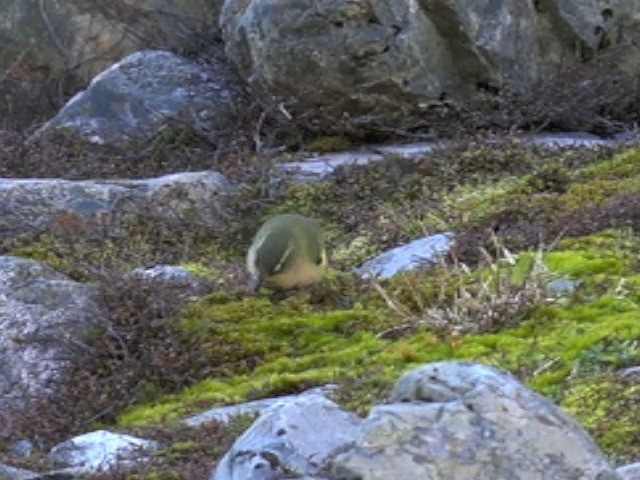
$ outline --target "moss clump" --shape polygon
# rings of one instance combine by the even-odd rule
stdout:
[[[573,382],[562,398],[561,405],[580,420],[582,424],[598,441],[599,446],[616,460],[621,463],[629,462],[640,457],[640,384],[631,380],[625,380],[612,373],[608,373]]]
[[[308,297],[295,295],[275,305],[266,298],[246,298],[235,301],[226,301],[217,296],[210,296],[188,307],[184,312],[181,328],[192,343],[197,344],[210,365],[208,372],[212,377],[176,395],[167,396],[157,402],[129,410],[119,417],[122,424],[138,424],[153,421],[170,421],[195,409],[203,403],[230,403],[253,398],[297,392],[312,386],[333,382],[357,372],[383,347],[385,343],[375,338],[374,332],[386,327],[393,320],[381,313],[359,307],[346,310],[320,309],[308,303]]]
[[[593,179],[598,179],[602,180],[609,179],[626,179],[640,175],[640,148],[635,147],[626,150],[612,157],[585,167],[580,170],[578,175],[582,180]]]
[[[353,146],[353,142],[347,137],[343,135],[334,135],[330,136],[325,136],[316,138],[307,144],[306,147],[308,150],[322,153],[323,152],[336,152],[349,149]]]
[[[68,272],[72,270],[72,265],[68,259],[55,252],[50,237],[46,237],[37,242],[30,242],[22,246],[13,249],[8,253],[14,256],[28,258],[35,261],[44,263],[56,270],[62,272]]]

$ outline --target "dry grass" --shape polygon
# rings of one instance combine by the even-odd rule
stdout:
[[[551,277],[543,261],[543,251],[540,247],[526,262],[518,261],[518,256],[509,251],[497,238],[493,236],[495,251],[494,255],[482,247],[480,251],[482,259],[475,274],[463,263],[454,258],[450,263],[441,258],[431,282],[437,286],[437,291],[430,290],[428,296],[420,284],[421,278],[419,274],[410,273],[401,275],[398,290],[402,290],[402,295],[392,293],[378,282],[374,280],[373,285],[391,309],[402,319],[402,323],[381,333],[380,337],[396,337],[423,326],[444,335],[493,332],[503,327],[517,325],[537,305],[548,300],[547,285]],[[410,299],[404,302],[401,298]]]

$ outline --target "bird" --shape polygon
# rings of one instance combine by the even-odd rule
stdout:
[[[246,265],[251,277],[249,287],[255,294],[262,286],[277,291],[285,291],[314,284],[320,280],[328,262],[322,231],[319,222],[314,219],[298,214],[280,214],[271,217],[261,226],[255,235],[246,255]]]

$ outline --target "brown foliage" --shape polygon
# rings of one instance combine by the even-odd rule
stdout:
[[[57,387],[57,393],[47,398],[32,398],[10,415],[12,428],[2,434],[10,438],[30,438],[40,445],[49,445],[71,434],[86,431],[94,422],[111,422],[117,413],[130,404],[147,400],[192,384],[199,379],[198,372],[205,371],[205,358],[198,345],[186,339],[176,324],[175,312],[186,299],[184,292],[174,288],[161,280],[106,275],[102,280],[103,297],[109,312],[108,319],[97,319],[89,330],[89,337],[85,344],[66,344],[71,360],[70,368],[62,376]]]

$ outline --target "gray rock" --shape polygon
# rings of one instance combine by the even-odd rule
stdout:
[[[0,16],[5,20],[0,25],[0,33],[3,39],[3,48],[0,54],[0,71],[12,74],[12,69],[19,70],[24,66],[29,66],[32,74],[42,71],[49,75],[53,72],[72,69],[86,81],[121,57],[142,46],[150,46],[161,42],[168,47],[184,48],[193,36],[216,26],[221,1],[191,0],[176,2],[169,0],[143,0],[127,4],[128,11],[116,8],[105,9],[101,5],[83,0],[73,0],[62,2],[25,2],[21,0],[7,0],[0,3]]]
[[[353,270],[356,274],[364,278],[368,278],[372,276],[384,279],[388,278],[402,271],[412,270],[421,266],[432,264],[436,261],[438,256],[445,254],[449,249],[453,241],[453,233],[447,232],[420,238],[402,246],[396,247],[366,262]]]
[[[134,53],[105,70],[93,79],[86,90],[77,94],[48,122],[32,137],[31,141],[50,137],[59,132],[72,133],[91,143],[127,149],[140,146],[167,127],[195,132],[216,144],[235,135],[241,126],[237,113],[242,112],[245,99],[240,80],[229,66],[222,62],[212,60],[205,66],[166,51],[149,50]]]
[[[74,437],[53,447],[47,456],[47,460],[58,466],[63,467],[61,471],[79,474],[106,471],[117,466],[130,466],[147,458],[149,454],[159,448],[159,444],[156,442],[128,435],[100,430]]]
[[[171,289],[185,295],[201,295],[210,292],[213,288],[213,284],[211,280],[204,276],[196,274],[181,266],[160,264],[146,269],[139,268],[132,271],[131,275],[145,279],[147,279],[162,283],[164,287]]]
[[[39,475],[35,472],[17,468],[1,463],[0,464],[0,479],[5,480],[29,480],[33,479]]]
[[[418,143],[373,145],[357,150],[338,152],[311,156],[303,160],[276,163],[272,185],[278,185],[283,181],[300,183],[308,181],[315,181],[320,180],[332,174],[338,167],[362,166],[381,161],[390,155],[408,159],[420,159],[438,147],[437,143],[422,142]]]
[[[621,480],[640,480],[640,462],[638,463],[630,464],[622,467],[618,467],[616,471],[621,478]]]
[[[283,162],[276,164],[272,181],[272,186],[277,187],[283,182],[303,183],[309,181],[318,181],[332,174],[338,167],[347,166],[363,166],[374,162],[378,162],[384,160],[384,155],[367,150],[362,150],[358,151],[349,151],[313,156],[300,161]]]
[[[557,295],[566,295],[571,293],[575,291],[579,286],[579,282],[575,280],[569,279],[565,279],[561,278],[549,281],[546,286],[547,290],[551,293]]]
[[[331,0],[289,0],[274,2],[267,0],[227,0],[223,6],[220,19],[227,55],[260,98],[269,99],[269,94],[284,98],[294,97],[296,112],[316,111],[318,106],[335,114],[356,117],[359,123],[376,120],[383,116],[400,123],[423,99],[438,98],[444,92],[456,87],[456,69],[437,30],[416,1],[396,2],[366,1],[338,2]]]
[[[561,147],[584,148],[588,147],[593,148],[606,145],[610,145],[612,142],[592,134],[581,132],[566,132],[564,133],[541,133],[526,137],[526,141],[533,144],[551,147]]]
[[[336,1],[332,0],[227,0],[223,7],[220,20],[227,54],[261,100],[273,104],[273,96],[284,101],[295,98],[288,107],[289,115],[321,111],[336,121],[347,120],[358,125],[384,124],[395,127],[414,124],[423,111],[469,102],[507,88],[525,94],[542,85],[551,85],[559,72],[569,72],[584,65],[586,60],[606,51],[607,74],[620,74],[629,80],[640,59],[626,38],[635,38],[640,31],[635,0],[622,0],[606,6],[594,1],[558,0],[543,3],[514,0],[487,3],[470,0],[410,0],[402,2],[375,0]],[[603,78],[602,64],[586,73],[587,81]],[[632,87],[618,85],[631,91]]]
[[[30,260],[0,255],[0,412],[3,405],[20,405],[23,398],[33,395],[42,396],[54,391],[56,379],[67,364],[69,356],[73,354],[73,346],[81,344],[85,329],[91,322],[98,322],[107,316],[99,300],[95,287],[76,282],[40,263]],[[0,425],[0,430],[6,425]]]
[[[286,478],[314,477],[319,476],[328,459],[352,443],[356,435],[361,420],[355,415],[342,410],[335,404],[321,395],[314,394],[300,396],[296,399],[276,403],[263,412],[259,418],[235,443],[229,452],[222,458],[210,480],[251,480]]]
[[[35,446],[31,440],[26,439],[22,439],[14,442],[10,445],[9,450],[12,454],[21,457],[25,458],[31,456],[34,451]]]
[[[635,366],[631,367],[625,368],[619,371],[618,373],[622,378],[631,379],[636,379],[640,381],[640,366]]]
[[[475,479],[510,480],[578,480],[615,480],[620,478],[588,435],[572,418],[545,398],[529,390],[514,378],[487,366],[460,362],[442,362],[426,365],[408,373],[397,382],[388,405],[374,407],[362,426],[356,445],[333,460],[333,472],[336,479],[383,480],[435,479],[442,480]]]
[[[263,412],[270,407],[277,404],[282,405],[288,402],[296,402],[301,396],[316,395],[324,395],[334,390],[337,387],[330,385],[321,387],[313,388],[296,395],[290,395],[279,397],[262,399],[229,406],[217,407],[199,414],[186,418],[183,422],[189,426],[194,427],[210,421],[227,422],[234,416],[245,414],[258,414]]]
[[[74,236],[88,235],[101,237],[124,234],[123,229],[131,219],[144,218],[169,227],[201,226],[211,228],[223,228],[226,218],[224,204],[225,194],[232,190],[232,185],[223,175],[212,171],[173,174],[157,178],[138,180],[98,180],[76,181],[56,179],[0,179],[0,235],[4,238],[43,232],[64,233]]]

